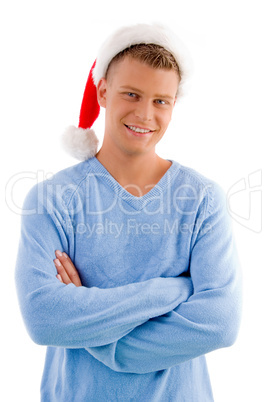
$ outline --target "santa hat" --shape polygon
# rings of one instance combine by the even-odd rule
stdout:
[[[105,77],[109,65],[112,59],[119,53],[130,46],[138,44],[154,44],[162,46],[173,55],[179,67],[181,79],[179,86],[179,90],[178,97],[180,97],[184,91],[184,85],[190,75],[191,69],[191,58],[181,42],[175,35],[164,26],[157,24],[139,24],[126,27],[120,29],[111,35],[103,44],[100,49],[97,57],[90,71],[83,97],[80,113],[79,124],[78,128],[74,126],[67,128],[62,138],[63,146],[67,152],[77,159],[84,160],[91,158],[97,153],[98,143],[99,142],[94,132],[91,128],[98,116],[100,111],[100,107],[97,100],[97,93],[96,88],[101,78]]]

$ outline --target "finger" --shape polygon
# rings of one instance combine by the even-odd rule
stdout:
[[[80,278],[77,270],[71,260],[66,253],[62,253],[57,250],[56,253],[57,258],[63,266],[66,272],[66,273],[71,281],[71,282],[77,286],[82,286]]]
[[[57,277],[57,280],[58,278],[60,282],[63,282],[60,274],[59,274],[55,276]]]
[[[72,282],[67,273],[64,267],[59,260],[60,259],[55,259],[54,261],[58,274],[59,276],[60,274],[61,279],[64,284],[68,284],[72,283]]]

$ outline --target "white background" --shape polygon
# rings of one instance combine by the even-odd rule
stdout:
[[[177,104],[171,125],[158,149],[160,155],[189,166],[220,183],[229,195],[229,209],[233,217],[233,224],[244,276],[244,303],[242,325],[238,339],[233,347],[214,352],[207,356],[215,402],[267,401],[266,380],[266,279],[266,219],[264,206],[266,198],[266,163],[264,139],[267,133],[266,112],[267,81],[266,38],[267,33],[265,1],[212,0],[172,1],[145,0],[98,2],[75,0],[18,1],[6,0],[1,3],[0,17],[1,57],[0,91],[1,101],[1,209],[2,282],[1,291],[1,378],[0,399],[6,402],[24,400],[35,402],[39,400],[39,391],[45,348],[34,344],[26,332],[20,314],[14,286],[14,269],[19,238],[20,220],[19,211],[26,193],[34,183],[76,162],[61,149],[59,140],[62,132],[68,124],[77,124],[83,91],[91,65],[103,40],[114,28],[136,22],[162,22],[168,24],[186,44],[194,61],[194,74],[188,95]],[[102,114],[95,128],[100,138],[104,128],[104,115]]]

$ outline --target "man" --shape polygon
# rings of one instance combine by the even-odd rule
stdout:
[[[21,240],[17,261],[16,280],[22,313],[30,335],[35,342],[48,346],[41,389],[42,401],[213,401],[212,393],[204,354],[213,350],[232,345],[236,338],[240,319],[240,274],[224,195],[218,185],[192,170],[172,161],[159,158],[154,148],[166,131],[186,73],[180,47],[161,26],[138,25],[120,30],[109,38],[102,48],[88,78],[81,109],[79,129],[68,131],[65,138],[76,154],[86,161],[57,173],[53,179],[37,185],[30,192],[25,201]],[[97,141],[90,127],[99,114],[99,105],[105,108],[106,116],[103,146],[96,152]]]

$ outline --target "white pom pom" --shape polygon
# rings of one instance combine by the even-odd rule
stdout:
[[[78,128],[74,126],[69,126],[65,131],[62,136],[62,145],[66,152],[75,158],[82,161],[86,160],[90,158],[94,157],[97,152],[98,145],[99,141],[95,134],[94,130],[88,129]]]

